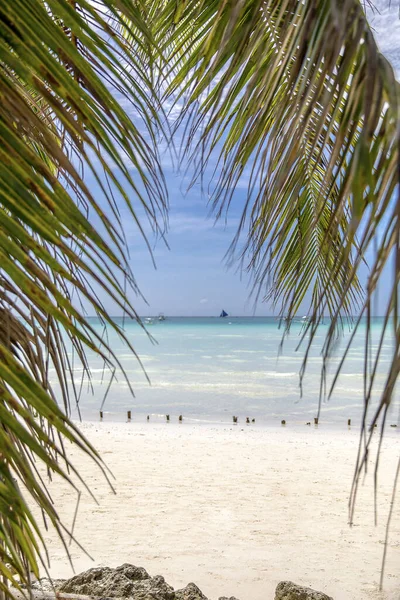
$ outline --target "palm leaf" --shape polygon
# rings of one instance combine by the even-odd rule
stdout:
[[[238,231],[231,248],[232,261],[238,253],[243,265],[254,275],[255,292],[273,299],[287,318],[285,333],[302,302],[310,296],[308,324],[304,331],[305,353],[302,377],[306,368],[309,350],[323,315],[331,317],[324,348],[324,374],[344,318],[366,315],[365,340],[365,406],[362,435],[381,418],[383,432],[399,373],[400,336],[398,310],[400,222],[399,177],[399,85],[387,60],[380,54],[359,0],[300,2],[293,0],[251,0],[233,1],[178,0],[163,3],[156,16],[149,0],[150,25],[166,65],[162,88],[163,98],[184,106],[175,127],[178,134],[183,136],[183,154],[194,167],[194,179],[203,178],[211,157],[219,156],[211,201],[217,218],[230,209],[238,182],[250,171],[247,197]],[[384,336],[390,326],[394,333],[394,346],[385,386],[375,413],[371,415],[370,402],[383,342],[374,353],[370,333],[371,303],[384,270],[389,268],[394,257],[394,275],[385,315]],[[369,251],[377,247],[364,294],[358,278],[359,269]],[[367,461],[370,435],[357,462],[354,493],[360,472]],[[356,330],[363,320],[354,321]]]
[[[54,471],[70,482],[68,472],[77,473],[66,455],[62,439],[70,439],[105,471],[98,454],[68,417],[71,399],[79,400],[79,392],[67,380],[72,367],[67,349],[70,343],[86,374],[90,375],[84,352],[88,347],[104,358],[106,364],[118,364],[118,357],[84,317],[79,303],[89,306],[134,350],[119,326],[113,322],[93,290],[94,285],[130,317],[138,318],[125,289],[138,292],[129,266],[119,207],[124,205],[144,237],[138,213],[144,214],[155,231],[165,226],[167,196],[157,153],[156,137],[162,113],[138,54],[111,27],[103,9],[109,8],[115,24],[129,19],[140,33],[137,44],[152,44],[152,36],[138,8],[126,0],[115,2],[18,0],[14,3],[0,2],[0,265],[0,510],[0,554],[1,574],[0,593],[8,593],[5,582],[29,584],[30,571],[38,575],[40,561],[44,564],[41,534],[21,491],[30,495],[62,537],[64,529],[34,462],[39,458],[50,474]],[[62,397],[56,398],[48,375],[53,366]],[[97,183],[98,191],[95,195],[85,182],[83,170]]]

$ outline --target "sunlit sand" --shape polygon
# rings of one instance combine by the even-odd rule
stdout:
[[[398,600],[400,581],[400,512],[395,505],[390,532],[383,592],[378,591],[387,515],[389,511],[393,480],[400,449],[400,437],[395,430],[389,431],[383,450],[378,489],[378,526],[374,527],[373,482],[373,461],[368,478],[360,488],[353,528],[348,525],[348,502],[358,443],[358,431],[352,430],[334,431],[311,427],[263,428],[243,425],[219,427],[170,424],[102,423],[83,424],[82,430],[99,450],[114,475],[117,495],[113,495],[100,472],[72,447],[70,453],[97,499],[98,505],[85,493],[81,498],[74,534],[93,558],[94,563],[72,542],[70,549],[76,572],[98,565],[116,566],[125,562],[145,567],[151,575],[162,574],[176,589],[193,580],[209,598],[234,595],[243,600],[270,600],[278,581],[286,579],[324,591],[338,600],[360,600],[366,598]],[[77,498],[67,485],[55,481],[49,488],[66,525],[72,525]],[[45,535],[51,555],[51,574],[56,577],[69,577],[72,573],[64,550],[52,531]]]

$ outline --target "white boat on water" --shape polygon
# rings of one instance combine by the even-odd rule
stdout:
[[[161,322],[166,320],[166,318],[163,313],[161,313],[156,317],[147,317],[143,319],[143,323],[147,326],[148,325],[153,325],[157,323],[157,322]]]

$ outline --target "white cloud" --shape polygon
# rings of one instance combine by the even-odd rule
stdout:
[[[369,23],[373,30],[375,39],[382,53],[389,61],[393,67],[398,80],[400,76],[400,26],[399,7],[398,2],[391,2],[388,0],[374,0],[373,5],[373,9],[367,8],[366,12]]]
[[[200,300],[200,304],[204,304],[208,303],[208,298],[203,298]]]

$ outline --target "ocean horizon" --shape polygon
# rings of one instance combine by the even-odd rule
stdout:
[[[232,423],[232,415],[238,416],[242,424],[248,417],[262,424],[277,424],[283,419],[296,423],[312,422],[319,413],[320,423],[338,424],[347,423],[349,417],[354,425],[361,423],[363,411],[364,362],[366,325],[364,319],[357,331],[331,398],[323,393],[319,412],[322,360],[321,353],[327,330],[328,319],[319,327],[309,354],[301,392],[300,375],[306,344],[300,344],[304,326],[302,318],[296,318],[282,344],[283,328],[278,317],[234,317],[229,315],[225,318],[211,317],[168,317],[162,322],[156,317],[141,317],[147,321],[147,333],[136,321],[116,316],[115,321],[124,327],[124,332],[140,358],[141,364],[114,330],[94,317],[89,317],[90,323],[99,335],[104,335],[120,363],[113,376],[100,357],[88,350],[87,355],[91,376],[91,384],[86,380],[82,383],[82,367],[74,365],[74,382],[79,402],[78,411],[71,393],[72,417],[98,421],[100,409],[106,419],[113,421],[126,420],[127,410],[132,411],[132,420],[143,421],[149,415],[152,421],[163,420],[168,413],[172,422],[182,415],[185,422],[206,423]],[[384,340],[369,414],[371,418],[385,384],[386,372],[392,358],[393,340],[389,331]],[[327,379],[327,392],[352,332],[351,320],[347,320],[339,338],[333,355],[328,364]],[[377,349],[384,319],[376,316],[371,325],[372,353]],[[391,414],[391,419],[397,421],[399,415]]]

